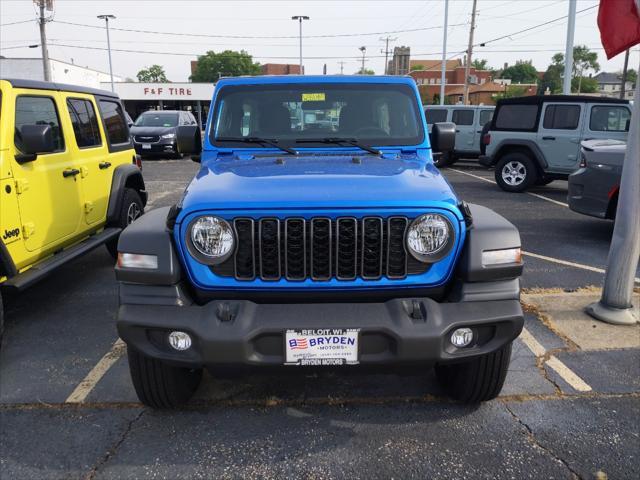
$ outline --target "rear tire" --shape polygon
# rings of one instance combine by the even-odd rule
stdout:
[[[493,399],[498,396],[503,386],[510,362],[512,343],[497,351],[477,357],[463,363],[448,365],[437,365],[435,370],[438,381],[453,399],[466,403],[478,403]]]
[[[139,400],[146,406],[157,409],[169,409],[178,407],[188,401],[199,386],[203,373],[202,369],[191,369],[172,366],[147,356],[128,346],[127,352],[131,378]]]
[[[144,213],[144,208],[143,203],[139,194],[137,191],[131,188],[126,188],[124,192],[122,204],[117,220],[108,226],[113,227],[117,227],[124,229],[136,219]],[[115,238],[106,243],[106,247],[114,259],[117,259],[118,250],[117,252],[118,237]]]
[[[536,183],[538,176],[536,165],[528,154],[520,152],[512,152],[505,155],[500,158],[495,167],[495,180],[499,187],[505,191],[510,192],[522,192]]]

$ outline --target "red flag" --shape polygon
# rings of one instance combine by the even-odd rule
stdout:
[[[639,43],[640,43],[640,0],[600,0],[598,16],[598,24],[602,43],[608,59],[609,59]]]

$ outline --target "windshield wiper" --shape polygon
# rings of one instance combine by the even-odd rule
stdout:
[[[325,138],[313,139],[309,138],[305,139],[297,139],[296,142],[299,143],[329,143],[338,144],[345,143],[359,148],[373,154],[380,155],[381,151],[368,145],[361,143],[357,139],[353,138],[327,137],[323,137]]]
[[[298,155],[298,152],[295,150],[278,144],[278,139],[269,139],[258,137],[218,137],[214,139],[217,142],[232,142],[249,143],[253,143],[267,145],[274,147],[293,155]]]

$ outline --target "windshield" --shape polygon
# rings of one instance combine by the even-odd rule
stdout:
[[[290,84],[286,85],[263,85],[229,86],[221,89],[216,102],[211,140],[212,144],[222,147],[248,147],[244,142],[232,143],[227,139],[253,137],[277,140],[281,144],[294,146],[299,143],[309,146],[328,146],[321,140],[329,137],[355,139],[365,144],[381,146],[390,145],[413,145],[422,143],[424,136],[418,103],[413,89],[407,85],[395,84]],[[227,138],[226,142],[218,142],[215,138]]]
[[[144,113],[140,115],[134,124],[136,126],[159,127],[174,127],[178,125],[178,114],[174,113]]]

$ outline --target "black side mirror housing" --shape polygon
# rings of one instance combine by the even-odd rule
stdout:
[[[455,144],[456,124],[449,122],[439,122],[432,125],[431,142],[432,151],[437,152],[449,152],[454,150]]]
[[[177,148],[179,153],[192,155],[192,158],[196,157],[199,159],[193,161],[199,161],[200,154],[202,150],[202,142],[200,130],[197,126],[187,125],[177,127]]]
[[[22,154],[16,154],[16,162],[23,163],[36,160],[38,154],[54,152],[56,148],[52,129],[50,125],[28,124],[20,127],[19,132],[22,144],[21,148]]]

